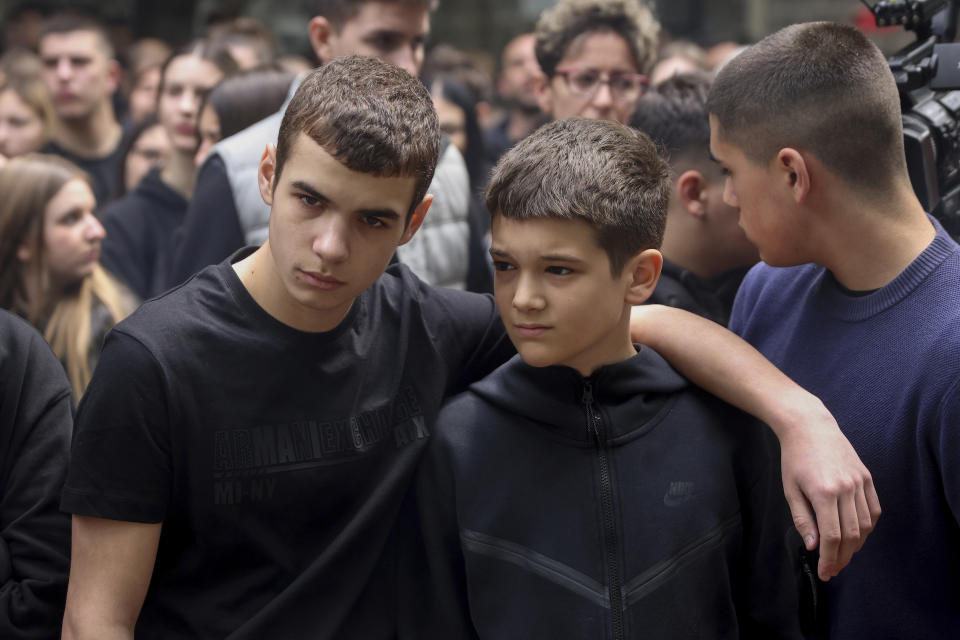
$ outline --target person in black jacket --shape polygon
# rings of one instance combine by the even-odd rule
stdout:
[[[618,124],[571,118],[546,125],[506,154],[495,170],[485,198],[492,214],[495,297],[503,323],[519,355],[443,407],[415,484],[427,571],[407,570],[406,576],[428,575],[427,585],[405,590],[414,600],[400,610],[414,613],[410,638],[800,638],[799,603],[793,556],[799,569],[799,548],[779,486],[776,444],[763,425],[687,383],[654,350],[631,343],[630,307],[643,302],[655,288],[662,264],[660,251],[671,184],[669,168],[647,136]]]
[[[59,496],[67,471],[72,425],[72,404],[71,387],[62,367],[42,336],[25,321],[0,309],[0,638],[59,638],[67,581],[69,558],[70,518],[58,509]]]
[[[649,303],[664,304],[688,310],[726,326],[728,322],[737,290],[746,273],[759,259],[758,251],[739,226],[739,209],[723,202],[724,176],[719,166],[710,160],[707,97],[713,79],[705,73],[689,73],[670,77],[641,98],[630,124],[648,135],[667,154],[675,175],[662,248],[664,259],[663,272]]]

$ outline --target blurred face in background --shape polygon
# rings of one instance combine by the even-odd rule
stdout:
[[[192,158],[197,148],[197,130],[200,106],[206,94],[223,75],[214,63],[193,55],[183,55],[172,59],[166,68],[158,104],[158,118],[169,136],[173,152],[188,154]]]
[[[429,0],[422,3],[406,2],[382,2],[372,1],[361,4],[357,14],[336,28],[322,16],[315,16],[310,23],[310,38],[317,57],[322,62],[349,55],[360,55],[379,58],[405,70],[412,75],[417,76],[424,59],[426,39],[429,33]]]
[[[621,35],[609,30],[588,31],[572,42],[564,56],[557,65],[554,75],[541,85],[539,96],[541,108],[558,120],[573,117],[582,117],[626,124],[645,88],[645,78],[640,74],[628,43]]]
[[[433,93],[433,102],[438,115],[441,131],[449,137],[450,141],[462,154],[466,153],[467,144],[466,121],[466,116],[462,108],[455,103],[448,100],[438,93]]]
[[[152,168],[162,168],[169,159],[171,148],[170,139],[162,125],[156,124],[145,129],[131,147],[125,160],[124,171],[124,178],[126,190],[131,191]]]
[[[161,76],[161,66],[153,66],[143,71],[138,77],[130,93],[129,100],[129,115],[132,122],[137,123],[156,111],[158,94]]]
[[[504,49],[502,57],[502,70],[498,80],[498,91],[500,98],[510,105],[531,112],[536,112],[540,110],[539,104],[537,100],[537,87],[543,76],[535,54],[535,37],[531,32],[516,37],[508,43]]]
[[[119,65],[107,55],[107,44],[101,41],[101,37],[97,32],[80,30],[62,33],[50,33],[40,40],[39,52],[43,65],[43,79],[51,94],[57,116],[64,120],[84,119],[90,116],[112,96],[118,85]]]
[[[91,275],[100,257],[100,244],[105,235],[104,229],[93,213],[96,204],[92,191],[85,181],[77,178],[66,183],[48,203],[44,211],[43,232],[43,264],[50,282],[54,288],[64,289],[74,285],[85,277]]]
[[[0,153],[8,158],[39,150],[45,143],[47,139],[47,132],[40,115],[25,102],[21,98],[17,92],[12,89],[0,90]]]

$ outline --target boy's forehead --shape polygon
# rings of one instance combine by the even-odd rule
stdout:
[[[423,29],[425,35],[429,30],[429,3],[399,2],[381,2],[377,0],[372,0],[359,4],[355,12],[344,21],[340,31],[350,28],[361,31],[377,30],[399,28],[411,24]]]
[[[381,176],[352,169],[304,132],[300,132],[293,142],[280,179],[289,183],[296,182],[317,190],[326,197],[350,204],[350,208],[361,209],[391,209],[404,214],[410,205],[415,187],[416,178],[407,176]]]
[[[505,217],[498,212],[492,217],[492,244],[491,251],[500,251],[509,253],[534,251],[540,253],[551,253],[559,251],[570,253],[590,252],[601,249],[594,229],[585,221],[578,219],[567,219],[555,217],[541,217],[518,219]]]

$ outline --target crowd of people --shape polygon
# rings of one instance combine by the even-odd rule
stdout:
[[[277,52],[271,30],[247,16],[219,21],[183,44],[145,37],[119,52],[95,15],[57,11],[0,57],[0,538],[0,636],[86,638],[946,638],[960,633],[960,463],[960,247],[915,199],[904,157],[899,95],[884,56],[854,25],[808,23],[787,27],[746,48],[729,43],[708,49],[666,34],[646,0],[560,0],[506,42],[495,74],[429,29],[433,0],[315,0],[305,30],[318,65]]]

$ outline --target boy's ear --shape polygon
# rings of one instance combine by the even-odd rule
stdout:
[[[657,284],[663,263],[663,257],[659,250],[653,249],[648,249],[637,254],[630,259],[624,269],[630,270],[628,287],[624,301],[631,305],[643,304],[652,294]]]
[[[550,85],[550,80],[545,74],[541,74],[533,79],[536,99],[540,108],[543,113],[553,115],[552,87]]]
[[[262,199],[269,206],[273,205],[275,171],[276,165],[276,147],[271,144],[267,144],[263,153],[258,169],[258,184]]]
[[[698,219],[703,217],[706,212],[707,181],[702,173],[691,169],[682,173],[677,179],[675,188],[684,210],[691,216]]]
[[[783,148],[777,153],[774,169],[778,172],[777,180],[787,186],[791,192],[794,200],[797,204],[803,203],[809,195],[812,183],[811,166],[801,152],[792,148]]]
[[[333,27],[327,18],[318,15],[311,18],[308,24],[308,31],[310,43],[318,60],[322,63],[326,63],[334,57],[330,39],[337,36]]]
[[[123,78],[123,68],[117,60],[112,59],[108,61],[109,93],[112,96],[120,86]]]
[[[417,206],[412,213],[398,245],[406,244],[415,234],[422,224],[427,213],[434,199],[433,194],[426,194],[423,200]]]

